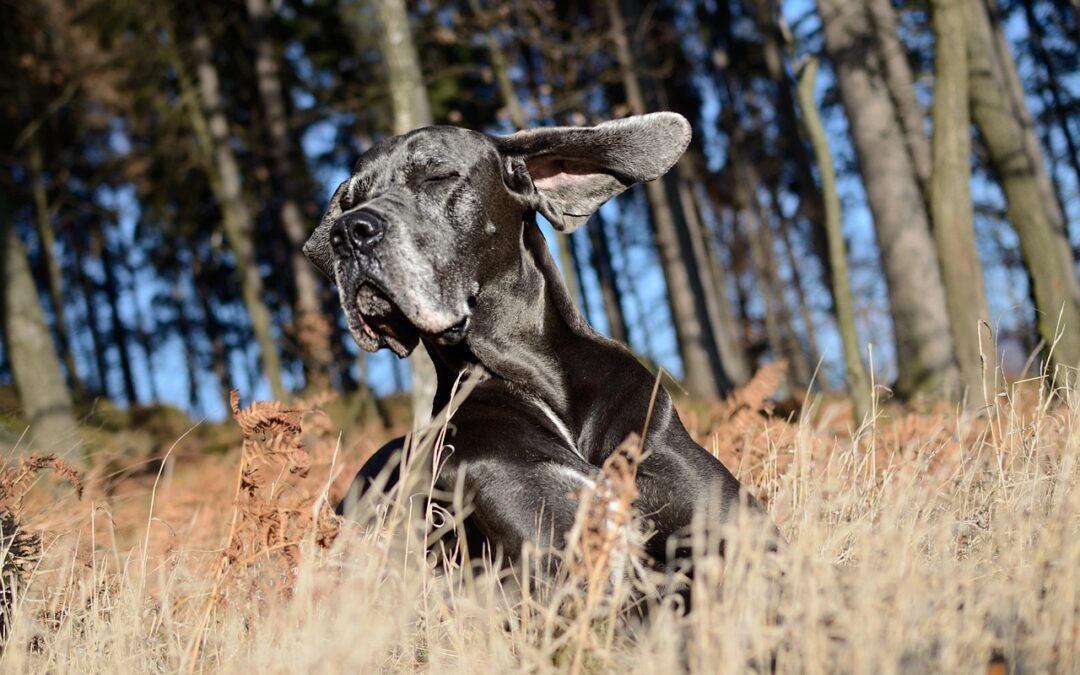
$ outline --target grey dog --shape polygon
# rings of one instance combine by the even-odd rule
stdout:
[[[471,502],[470,526],[490,544],[514,558],[526,542],[561,548],[578,511],[574,490],[590,482],[606,459],[631,432],[641,432],[657,379],[623,346],[596,333],[578,312],[555,266],[534,215],[541,213],[558,231],[569,232],[582,225],[604,203],[634,184],[658,179],[672,167],[691,141],[690,124],[677,113],[655,113],[578,128],[539,128],[499,137],[453,127],[428,127],[382,141],[359,158],[352,175],[337,188],[322,219],[303,251],[337,285],[350,332],[361,348],[373,352],[385,346],[404,358],[422,341],[435,364],[438,380],[434,411],[447,406],[455,380],[463,370],[480,368],[485,376],[454,414],[449,443],[454,447],[436,481],[450,491],[461,481]],[[657,395],[645,438],[646,454],[637,475],[639,494],[635,507],[650,534],[644,548],[659,567],[688,557],[685,535],[696,513],[723,524],[740,512],[767,521],[756,501],[741,491],[738,481],[716,458],[692,440],[662,387]],[[399,438],[378,451],[359,472],[353,487],[362,493],[384,469],[397,479],[392,464],[403,442]]]

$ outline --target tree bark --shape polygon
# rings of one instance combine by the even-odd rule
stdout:
[[[220,79],[214,62],[209,38],[201,28],[193,39],[200,106],[188,105],[192,123],[201,139],[211,183],[222,212],[222,224],[235,259],[236,271],[240,278],[241,294],[249,315],[262,362],[262,373],[268,382],[274,399],[282,400],[286,397],[279,354],[271,326],[271,314],[263,299],[263,285],[254,243],[254,220],[244,195],[239,165],[230,144],[228,123],[223,106]]]
[[[35,447],[48,452],[57,452],[77,462],[83,462],[82,453],[65,454],[79,444],[79,430],[75,419],[71,397],[65,383],[47,324],[38,299],[26,252],[8,212],[7,206],[0,196],[0,269],[3,285],[0,289],[0,318],[5,350],[25,417],[30,427],[29,442],[19,444],[22,450]]]
[[[73,352],[65,314],[64,291],[60,265],[57,259],[55,234],[52,222],[53,213],[49,203],[48,195],[43,175],[44,171],[40,143],[36,134],[29,140],[28,163],[36,227],[41,246],[41,252],[46,267],[49,295],[54,317],[55,328],[63,361],[72,392],[76,399],[83,394],[84,387],[77,368]]]
[[[791,272],[791,282],[798,305],[799,314],[804,326],[804,332],[807,344],[805,354],[808,360],[811,380],[820,359],[815,323],[805,289],[805,285],[800,270],[800,263],[797,258],[790,231],[789,220],[783,215],[776,184],[769,187],[772,208],[777,215],[777,228],[781,243],[784,247],[785,259]]]
[[[708,333],[708,326],[702,321],[688,263],[691,257],[685,254],[675,213],[667,192],[664,178],[649,183],[645,186],[652,216],[655,238],[668,293],[674,327],[684,370],[683,383],[689,393],[698,397],[709,398],[718,396],[728,383],[722,381],[719,357]],[[605,0],[622,81],[629,106],[634,114],[644,114],[647,110],[625,24],[618,0]]]
[[[1001,51],[986,5],[980,0],[971,0],[967,17],[969,93],[971,113],[1007,202],[1007,216],[1016,231],[1033,286],[1038,332],[1047,347],[1046,353],[1052,364],[1073,368],[1080,364],[1080,285],[1063,218],[1055,200],[1048,192],[1049,181],[1036,140],[1033,146],[1029,111],[1023,101],[1014,95],[1018,76],[1010,53]]]
[[[721,319],[720,334],[716,336],[718,348],[727,372],[736,386],[742,385],[749,380],[752,374],[745,347],[739,335],[739,321],[734,312],[728,290],[733,282],[717,249],[723,239],[715,229],[706,225],[703,231],[705,238],[704,245],[708,268],[709,277],[716,290],[717,305]],[[694,187],[694,196],[698,214],[703,219],[708,204],[714,217],[714,226],[719,227],[720,212],[710,201],[702,183],[698,182]]]
[[[98,313],[100,308],[95,298],[95,290],[93,282],[86,273],[83,261],[83,255],[88,242],[87,235],[77,233],[73,247],[75,277],[81,292],[86,311],[86,320],[91,340],[91,351],[93,355],[98,387],[94,393],[108,397],[108,367],[105,356],[106,352],[106,342],[101,333]]]
[[[119,313],[119,289],[116,277],[116,264],[103,229],[99,227],[94,234],[97,244],[97,252],[103,271],[103,288],[109,307],[113,341],[117,348],[125,396],[128,405],[133,406],[139,403],[138,393],[134,381],[132,358],[129,347],[129,330]]]
[[[1029,43],[1032,53],[1043,68],[1045,77],[1043,89],[1050,95],[1049,107],[1057,121],[1057,125],[1065,141],[1068,152],[1067,159],[1076,179],[1080,182],[1080,146],[1071,128],[1069,105],[1072,101],[1067,99],[1068,93],[1061,85],[1062,80],[1045,45],[1045,30],[1035,12],[1033,0],[1023,0],[1024,11],[1029,31]],[[1061,190],[1055,188],[1055,193],[1060,202]]]
[[[841,205],[836,185],[836,176],[826,135],[814,98],[814,88],[818,66],[817,60],[810,60],[800,75],[798,90],[803,122],[812,145],[820,171],[824,222],[830,250],[829,258],[838,328],[841,336],[845,367],[845,376],[848,392],[852,402],[856,427],[866,421],[871,409],[871,391],[865,367],[861,355],[861,347],[856,330],[854,306],[847,266],[847,253],[842,227]]]
[[[616,281],[615,273],[610,252],[610,243],[605,228],[605,222],[598,211],[586,225],[591,245],[591,263],[597,274],[610,336],[615,340],[624,344],[629,344],[628,328],[622,308],[620,294]]]
[[[875,42],[882,67],[882,73],[897,113],[897,118],[903,131],[904,140],[923,194],[924,201],[928,204],[931,169],[931,150],[925,122],[926,116],[915,95],[914,80],[906,50],[899,35],[895,11],[891,0],[867,0],[866,6],[874,32]]]
[[[1035,177],[1038,186],[1047,202],[1046,207],[1050,216],[1064,228],[1066,221],[1062,206],[1062,200],[1055,190],[1052,179],[1043,160],[1042,146],[1037,134],[1037,127],[1027,104],[1027,95],[1022,83],[1015,60],[1012,55],[1011,45],[1005,35],[1001,23],[1000,12],[996,2],[981,0],[989,27],[990,38],[988,44],[992,45],[996,66],[1002,80],[1005,84],[1003,88],[1015,115],[1021,124],[1022,138],[1027,155],[1034,159]]]
[[[468,0],[470,10],[481,24],[495,80],[512,125],[517,130],[524,130],[529,123],[525,110],[515,90],[506,58],[497,40],[494,27],[483,20],[483,9],[479,0]],[[571,297],[575,298],[576,289],[581,288],[581,300],[584,305],[587,301],[578,271],[574,263],[574,256],[569,233],[554,232],[555,242],[563,278]]]
[[[182,269],[175,269],[173,274],[170,298],[176,317],[176,325],[183,349],[188,390],[188,405],[191,411],[196,411],[200,409],[198,383],[200,378],[201,366],[193,341],[194,333],[186,307]]]
[[[755,20],[762,37],[762,48],[766,71],[776,91],[776,110],[780,132],[780,149],[794,164],[795,178],[799,196],[799,211],[808,223],[815,254],[821,261],[823,271],[829,268],[827,236],[822,225],[823,211],[820,194],[813,174],[813,158],[798,120],[793,84],[785,67],[784,58],[785,29],[782,22],[778,0],[756,0]],[[832,293],[830,276],[826,274],[823,281]]]
[[[677,163],[675,180],[693,262],[692,270],[698,277],[704,314],[708,321],[709,332],[717,353],[721,370],[720,379],[726,388],[748,381],[750,375],[740,350],[730,339],[731,334],[727,329],[733,321],[726,295],[727,290],[726,279],[716,277],[712,270],[713,263],[708,252],[710,243],[692,187],[699,178],[696,168],[705,165],[703,157],[684,157]],[[693,145],[688,152],[697,154],[698,150]]]
[[[616,244],[622,252],[620,269],[617,270],[617,275],[626,281],[625,291],[638,319],[637,326],[641,340],[637,350],[650,362],[656,363],[656,352],[652,337],[652,328],[647,322],[651,314],[647,311],[644,300],[636,282],[634,271],[630,269],[630,264],[628,256],[632,246],[632,241],[624,219],[619,218],[613,224]],[[628,325],[628,344],[629,342],[629,322]]]
[[[772,230],[758,200],[761,180],[741,145],[741,132],[732,133],[731,158],[733,171],[735,200],[742,218],[759,286],[759,293],[764,303],[766,332],[774,355],[788,360],[788,381],[792,389],[805,389],[809,383],[811,374],[806,355],[798,340],[784,294],[784,289],[779,277]]]
[[[295,299],[293,325],[300,348],[307,387],[315,390],[328,388],[333,355],[330,343],[332,330],[322,310],[320,299],[321,282],[314,267],[301,251],[310,232],[300,206],[301,191],[298,187],[297,170],[292,160],[295,144],[289,132],[277,50],[269,33],[269,25],[273,12],[268,0],[246,0],[247,11],[254,28],[256,79],[270,142],[271,167],[280,193],[280,223],[289,245],[289,260],[292,271]]]
[[[568,236],[566,239],[568,244],[567,251],[575,280],[575,286],[568,289],[572,297],[576,293],[580,295],[580,307],[583,315],[587,322],[593,324],[593,310],[586,290],[583,263],[579,250],[575,246],[572,238]]]
[[[231,391],[234,386],[229,360],[229,350],[223,335],[223,327],[219,322],[207,292],[203,290],[196,293],[202,318],[203,331],[211,348],[210,360],[213,371],[218,381],[218,387],[224,406],[228,406]],[[211,287],[213,275],[200,263],[198,254],[192,254],[192,273],[197,286],[206,289]]]
[[[995,350],[989,333],[986,349],[981,344],[981,331],[990,325],[981,263],[975,239],[971,194],[970,143],[971,126],[968,103],[968,79],[965,41],[956,37],[965,35],[965,0],[933,0],[931,7],[935,44],[932,156],[932,174],[929,197],[934,237],[944,283],[951,327],[961,379],[969,406],[982,406],[986,401],[985,381],[988,375],[992,386],[996,367]]]
[[[394,134],[401,134],[433,123],[426,87],[423,80],[418,54],[412,39],[407,10],[404,0],[374,0],[375,14],[380,27],[379,39],[392,106]],[[434,366],[421,343],[411,357],[411,392],[414,426],[423,425],[430,421],[437,382]]]
[[[130,293],[134,327],[134,337],[144,356],[149,401],[156,402],[160,400],[159,393],[155,377],[153,340],[147,330],[142,306],[138,298],[137,291],[138,286],[135,269],[123,255],[120,265],[127,275],[131,283],[126,290]]]
[[[825,48],[835,68],[840,91],[877,236],[881,260],[888,287],[897,355],[898,378],[895,392],[903,398],[919,395],[954,395],[960,385],[944,292],[922,192],[893,101],[889,96],[868,13],[862,0],[817,0],[825,36]]]

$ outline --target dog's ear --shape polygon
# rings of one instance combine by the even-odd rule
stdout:
[[[341,215],[340,198],[347,188],[349,181],[345,180],[335,191],[319,223],[303,247],[303,252],[308,258],[315,265],[332,281],[336,282],[333,262],[334,258],[333,252],[330,242],[330,231],[335,220]]]
[[[677,113],[661,112],[606,122],[592,127],[554,127],[533,129],[494,139],[498,149],[508,160],[512,172],[516,160],[523,163],[535,187],[535,206],[559,231],[571,231],[582,225],[604,203],[636,183],[654,180],[666,173],[684,152],[691,139],[691,129],[687,120]]]

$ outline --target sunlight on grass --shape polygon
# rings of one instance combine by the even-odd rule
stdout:
[[[535,575],[536,554],[514,570],[487,559],[462,559],[451,539],[424,555],[424,530],[454,531],[453,515],[429,510],[424,488],[378,507],[368,523],[342,523],[338,533],[326,531],[326,487],[340,494],[338,439],[330,428],[303,439],[307,459],[230,455],[157,487],[158,507],[149,515],[146,491],[132,498],[143,510],[92,497],[50,513],[8,480],[0,494],[26,531],[42,534],[43,556],[24,572],[5,566],[4,591],[13,602],[1,664],[4,672],[372,672],[377,671],[484,672],[529,671],[626,672],[984,672],[995,662],[1021,672],[1080,672],[1080,469],[1080,398],[1077,391],[1031,380],[992,399],[985,415],[887,409],[861,429],[838,434],[824,403],[812,403],[796,423],[762,413],[764,399],[694,413],[699,440],[716,451],[767,506],[791,545],[769,555],[751,543],[733,548],[726,560],[699,556],[693,586],[693,612],[683,613],[677,594],[650,594],[678,580],[610,559],[603,579]],[[266,447],[282,448],[270,421],[259,428]],[[4,521],[3,545],[11,548],[16,522]],[[301,480],[286,469],[309,462],[309,476]],[[714,535],[702,522],[695,541]]]

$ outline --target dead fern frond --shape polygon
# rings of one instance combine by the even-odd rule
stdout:
[[[264,461],[280,459],[286,463],[290,472],[305,477],[311,465],[311,457],[303,450],[301,438],[302,430],[301,419],[310,410],[291,409],[276,401],[256,401],[242,410],[239,406],[239,393],[233,389],[230,394],[230,405],[234,418],[240,427],[243,435],[242,451],[247,460],[260,459]]]
[[[787,369],[787,361],[779,360],[761,366],[750,380],[730,393],[721,404],[721,412],[726,412],[729,418],[742,410],[756,413],[766,410],[768,400],[777,392],[785,380]]]
[[[42,538],[39,532],[29,530],[23,522],[23,502],[27,492],[33,483],[31,479],[44,470],[51,469],[70,484],[81,500],[84,487],[81,475],[73,466],[54,455],[34,455],[23,458],[15,464],[7,464],[0,468],[0,641],[7,637],[9,619],[15,602],[18,589],[28,583],[32,573],[37,567],[42,555]]]
[[[571,573],[587,582],[591,590],[598,590],[606,581],[614,570],[621,570],[630,556],[642,556],[641,552],[632,539],[633,519],[633,503],[638,495],[636,475],[642,454],[641,437],[632,432],[606,460],[593,483],[583,485],[577,492],[579,503],[578,511],[567,542],[569,568]]]

